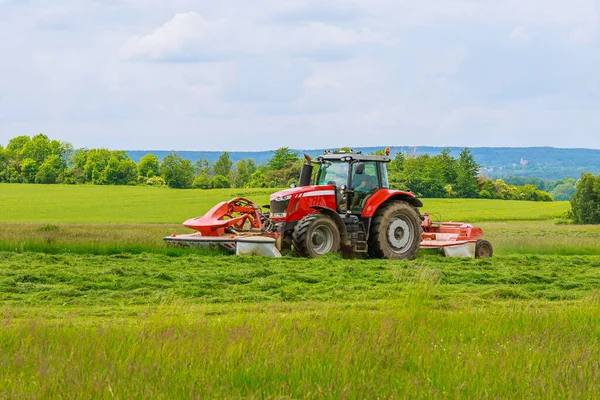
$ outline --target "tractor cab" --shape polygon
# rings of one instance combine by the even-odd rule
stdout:
[[[365,155],[357,151],[346,152],[342,151],[328,152],[316,158],[314,162],[319,165],[316,175],[316,186],[333,185],[336,189],[336,204],[338,212],[343,213],[350,211],[350,214],[361,215],[368,200],[372,196],[380,189],[388,189],[389,187],[386,163],[390,161],[389,152],[382,156],[376,155]]]

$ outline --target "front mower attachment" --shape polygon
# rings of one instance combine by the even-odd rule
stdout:
[[[199,233],[193,233],[191,234],[185,234],[168,236],[163,239],[168,245],[178,247],[185,247],[203,249],[223,249],[237,255],[251,255],[271,257],[282,257],[278,249],[276,243],[276,239],[271,237],[258,235],[235,235],[209,236],[203,236]]]

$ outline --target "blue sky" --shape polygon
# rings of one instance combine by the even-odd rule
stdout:
[[[598,29],[600,2],[596,0],[434,0],[310,1],[306,0],[200,1],[176,0],[0,0],[0,145],[17,135],[43,132],[56,139],[70,141],[77,147],[104,147],[115,149],[214,150],[261,150],[287,146],[295,148],[390,145],[600,147],[600,53]]]

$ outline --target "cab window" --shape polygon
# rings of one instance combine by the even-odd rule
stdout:
[[[330,163],[323,163],[320,167],[318,180],[317,185],[334,185],[338,188],[343,184],[347,184],[348,174],[348,163],[344,162],[334,162]]]
[[[375,162],[364,162],[364,172],[361,174],[356,174],[356,163],[353,164],[352,175],[352,187],[354,190],[353,197],[351,203],[351,211],[357,213],[361,213],[368,198],[379,189],[379,183],[377,170],[377,166]]]

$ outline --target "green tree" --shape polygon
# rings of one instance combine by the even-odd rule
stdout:
[[[252,159],[242,159],[236,163],[235,171],[234,186],[238,188],[243,188],[249,183],[253,173],[256,171],[256,165]]]
[[[600,224],[600,175],[597,177],[590,173],[583,173],[576,186],[576,191],[570,201],[572,208],[575,223],[580,224]]]
[[[163,178],[169,187],[176,188],[187,188],[192,187],[194,175],[194,168],[190,161],[183,159],[173,152],[165,157],[162,162],[160,168]]]
[[[458,167],[455,190],[459,198],[475,198],[478,194],[478,186],[477,177],[480,167],[476,162],[471,152],[468,148],[465,148],[461,151],[458,163]]]
[[[48,156],[40,167],[35,177],[35,182],[42,184],[56,184],[61,174],[65,169],[65,165],[63,160],[56,154],[51,154],[53,155]]]
[[[115,156],[111,156],[107,166],[102,173],[104,179],[103,180],[106,184],[113,185],[122,185],[133,184],[137,181],[138,175],[138,171],[136,163],[129,159],[120,159]]]
[[[574,194],[576,189],[576,185],[577,181],[572,178],[565,178],[565,179],[555,182],[550,185],[550,194],[554,199],[558,201],[562,201],[569,200]]]
[[[281,147],[275,151],[273,157],[268,161],[267,166],[267,170],[279,170],[283,168],[287,164],[291,162],[292,164],[298,161],[299,157],[297,153],[293,152],[292,153],[288,147]]]
[[[132,172],[136,174],[133,181],[137,180],[137,165],[129,157],[125,151],[120,150],[116,151],[101,148],[82,151],[78,150],[74,152],[70,159],[73,164],[73,168],[78,171],[84,161],[81,176],[83,181],[99,185],[106,184],[128,184],[132,182],[131,177]],[[109,166],[110,163],[110,169],[106,171]]]
[[[264,188],[269,187],[265,179],[265,177],[266,165],[262,165],[257,168],[257,169],[251,176],[249,181],[246,186],[248,187],[255,188]]]
[[[444,148],[440,154],[434,158],[440,167],[440,172],[442,173],[445,184],[448,184],[453,186],[456,185],[459,166],[458,160],[451,156],[451,150],[448,148]]]
[[[233,164],[229,156],[229,152],[223,152],[219,157],[215,163],[213,167],[213,172],[214,176],[220,175],[224,177],[229,180],[230,174],[231,176],[232,168]]]
[[[46,134],[38,134],[30,138],[27,136],[19,136],[12,139],[9,143],[11,159],[19,161],[29,158],[35,161],[40,167],[48,157],[52,155],[58,156],[65,168],[69,154],[73,152],[73,148],[71,144],[66,142],[62,142],[55,140],[50,140]]]
[[[45,159],[53,153],[53,149],[49,139],[46,135],[42,134],[37,134],[30,140],[25,143],[22,149],[23,158],[30,158],[36,161],[40,166],[44,161]]]
[[[13,138],[9,141],[7,145],[5,150],[8,157],[9,158],[19,162],[23,160],[23,149],[27,143],[31,141],[30,137],[25,135],[21,135]]]
[[[149,178],[160,175],[159,160],[155,155],[151,154],[147,154],[142,157],[138,163],[138,171],[140,176],[145,178]]]
[[[401,176],[400,187],[412,190],[418,197],[433,198],[440,198],[447,197],[447,193],[441,172],[438,163],[426,153],[417,157],[410,157],[405,159],[403,169]]]
[[[212,169],[213,167],[210,161],[206,159],[202,158],[201,158],[196,161],[195,166],[195,171],[196,175],[205,175],[209,177],[209,178],[213,176],[213,171]]]
[[[65,174],[66,183],[79,184],[85,183],[90,181],[86,175],[85,168],[87,161],[88,151],[84,149],[76,149],[70,156],[68,161],[70,166]]]
[[[21,163],[20,168],[21,166],[21,171],[23,178],[24,183],[35,183],[35,177],[38,171],[38,166],[37,162],[33,159],[29,158],[25,158]]]
[[[286,187],[293,183],[297,185],[299,182],[299,177],[302,164],[303,163],[299,160],[295,161],[288,161],[278,169],[267,169],[264,175],[264,180],[268,187]]]
[[[107,166],[111,157],[111,152],[107,149],[91,149],[86,152],[85,163],[83,167],[83,175],[86,182],[91,182],[95,184],[104,184],[103,173]]]
[[[228,188],[231,186],[228,178],[224,176],[220,175],[217,175],[211,179],[210,182],[210,187],[214,189],[224,188]]]
[[[210,189],[210,182],[212,178],[213,170],[212,172],[213,167],[212,163],[208,160],[203,158],[199,158],[194,165],[195,169],[195,176],[193,182],[193,187],[203,189]]]
[[[0,144],[0,183],[7,182],[8,180],[8,166],[6,153],[4,148]]]

